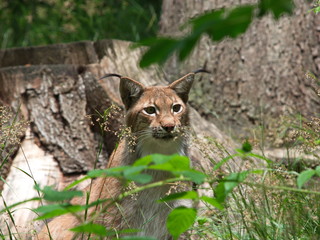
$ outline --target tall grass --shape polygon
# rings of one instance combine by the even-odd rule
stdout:
[[[170,230],[177,240],[183,231],[185,239],[284,239],[320,239],[320,190],[318,184],[320,173],[320,166],[305,166],[298,171],[285,165],[254,153],[251,145],[247,140],[235,155],[229,155],[223,159],[211,158],[214,167],[211,173],[202,173],[187,167],[189,160],[185,158],[169,157],[162,156],[161,164],[154,162],[153,157],[140,160],[131,167],[127,166],[119,169],[96,170],[89,172],[87,176],[70,184],[67,188],[60,192],[48,187],[40,187],[35,183],[42,198],[29,199],[30,201],[49,200],[53,205],[38,207],[37,211],[41,220],[68,213],[78,215],[82,211],[86,212],[89,207],[99,206],[99,210],[93,214],[87,214],[80,226],[73,229],[83,239],[106,239],[111,236],[115,239],[121,239],[121,233],[129,234],[135,232],[129,229],[121,232],[117,232],[94,223],[94,220],[103,214],[111,207],[125,197],[133,196],[143,190],[169,183],[181,184],[181,181],[193,181],[199,184],[199,189],[208,193],[213,192],[213,196],[205,196],[188,191],[181,194],[170,195],[161,201],[168,201],[181,198],[191,199],[199,209],[188,208],[173,210],[168,219]],[[127,181],[127,191],[111,201],[103,199],[93,203],[88,202],[82,206],[68,204],[73,196],[79,196],[82,192],[69,190],[85,179],[108,176],[120,178]],[[314,156],[318,163],[319,137],[319,118],[314,118],[310,121],[298,117],[298,125],[293,124],[287,132],[291,136],[289,148],[298,146]],[[14,223],[13,206],[7,206],[4,198],[4,209],[0,210],[1,215],[6,213],[9,217],[1,227],[0,235],[1,239],[24,239],[23,234],[13,234],[13,229],[9,228],[9,221]],[[161,169],[164,162],[166,163],[164,170],[169,171],[173,174],[173,178],[162,182],[150,182],[150,178],[142,171],[151,166]],[[235,172],[231,173],[220,169],[236,158],[249,168],[241,172]],[[99,115],[97,121],[102,131],[108,129],[106,126],[110,113],[109,109]],[[224,151],[223,146],[208,138],[200,147],[210,149],[219,147]],[[265,165],[255,166],[250,164],[252,160],[265,162]],[[184,167],[180,169],[173,165],[175,161],[180,161]],[[13,120],[6,129],[14,129],[16,125]],[[187,223],[182,226],[177,219],[187,219]],[[136,180],[144,185],[138,187],[134,184]],[[101,151],[97,152],[97,160],[98,158]],[[89,199],[90,190],[86,198]],[[203,181],[208,182],[202,186]]]

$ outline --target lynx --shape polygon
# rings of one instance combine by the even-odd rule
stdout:
[[[132,164],[139,158],[155,153],[168,155],[176,154],[183,155],[188,155],[188,147],[186,134],[183,134],[183,128],[189,126],[188,105],[187,107],[188,95],[193,83],[195,74],[205,70],[199,70],[188,74],[167,86],[159,86],[147,87],[140,83],[127,77],[123,77],[116,74],[109,74],[104,77],[116,77],[120,78],[120,93],[126,112],[125,122],[127,127],[131,128],[132,135],[136,137],[136,142],[135,146],[129,146],[128,139],[123,139],[111,156],[107,167],[113,167]],[[130,228],[139,229],[142,231],[135,234],[138,236],[150,236],[160,240],[171,239],[170,235],[166,228],[166,218],[172,208],[186,204],[180,201],[172,201],[168,203],[160,203],[156,201],[167,194],[171,186],[165,185],[160,187],[145,190],[139,193],[134,199],[129,197],[122,200],[118,205],[108,209],[104,216],[97,220],[98,224],[103,224],[108,229],[116,229],[118,230]],[[119,195],[124,190],[121,182],[115,178],[99,178],[94,182],[90,194],[90,203],[99,199],[111,199]],[[69,230],[80,223],[78,219],[70,214],[58,217],[52,220],[48,225],[53,240],[81,239],[82,238]],[[147,172],[153,176],[153,181],[159,181],[170,177],[169,173],[162,171]],[[47,228],[45,226],[35,239],[50,239]],[[86,199],[84,197],[71,200],[73,204],[85,204]],[[93,213],[95,209],[90,209],[88,214]]]

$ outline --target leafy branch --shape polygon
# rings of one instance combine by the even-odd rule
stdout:
[[[176,53],[180,62],[186,59],[200,39],[203,34],[208,35],[213,42],[218,42],[225,38],[235,38],[244,33],[253,21],[254,18],[260,18],[270,13],[271,13],[277,21],[283,14],[292,14],[294,7],[293,0],[261,0],[256,4],[244,5],[234,8],[213,10],[197,17],[191,19],[186,25],[190,27],[191,29],[190,33],[180,38],[164,37],[150,38],[139,42],[132,47],[148,46],[148,48],[140,60],[140,67],[147,67],[155,63],[162,64],[173,54]]]

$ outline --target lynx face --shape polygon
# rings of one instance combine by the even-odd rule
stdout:
[[[126,119],[127,126],[131,128],[132,133],[137,139],[137,144],[136,149],[140,157],[155,153],[168,154],[166,155],[178,153],[182,155],[186,155],[185,147],[186,139],[184,131],[189,124],[188,109],[187,104],[188,94],[193,82],[194,76],[193,72],[167,86],[146,87],[139,83],[129,78],[121,78],[120,87],[121,96],[127,110]]]

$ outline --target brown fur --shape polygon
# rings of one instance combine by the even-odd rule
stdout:
[[[120,77],[120,89],[121,97],[126,109],[126,123],[127,127],[131,128],[132,135],[137,138],[136,145],[132,146],[129,143],[129,139],[122,140],[119,145],[110,158],[107,168],[125,165],[130,165],[136,160],[146,155],[157,153],[170,155],[175,154],[187,155],[187,146],[186,137],[180,132],[175,130],[189,125],[188,109],[187,106],[188,94],[194,78],[194,73],[189,74],[167,86],[146,87],[139,83],[131,79],[114,75]],[[165,227],[166,218],[171,209],[184,203],[178,201],[174,201],[167,203],[159,203],[156,201],[167,194],[171,187],[168,184],[163,186],[142,191],[135,198],[131,197],[127,197],[116,205],[114,204],[106,210],[102,217],[97,218],[95,222],[102,224],[108,229],[115,229],[119,230],[129,228],[141,229],[137,236],[153,236],[160,240],[170,239],[170,236]],[[104,207],[123,192],[123,187],[120,181],[115,178],[99,178],[93,184],[90,194],[90,203],[99,199],[110,199],[110,201],[100,205],[98,208]],[[53,219],[48,225],[53,240],[81,239],[81,236],[77,236],[67,230],[81,223],[74,215],[68,214]],[[161,171],[147,172],[153,176],[153,181],[158,181],[171,177],[168,173]],[[50,239],[45,226],[35,239]],[[72,204],[85,204],[85,197],[72,199]],[[89,214],[93,214],[99,210],[93,207],[89,210]],[[155,114],[151,112],[156,109]],[[85,191],[89,191],[88,187]],[[180,105],[181,107],[173,105]]]

